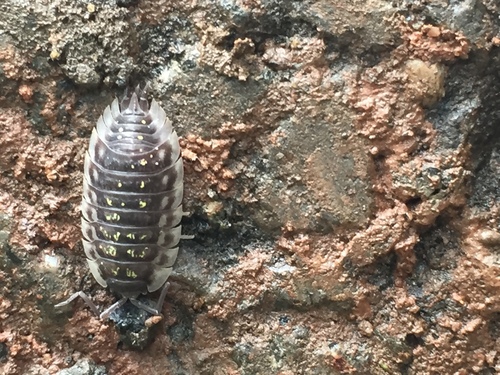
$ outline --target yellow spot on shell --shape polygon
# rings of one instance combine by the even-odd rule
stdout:
[[[109,206],[112,206],[112,200],[110,198],[106,198],[106,201]]]
[[[138,136],[137,137],[138,140],[142,140],[145,138],[141,135],[140,135]]]
[[[131,169],[135,169],[135,168],[134,164],[131,164]]]
[[[119,188],[120,188],[124,185],[119,181],[117,185],[118,187]]]
[[[148,236],[146,235],[142,235],[140,238],[141,241],[146,239]]]
[[[137,278],[137,274],[132,270],[128,268],[126,270],[126,276],[130,278]]]
[[[142,158],[139,162],[140,165],[143,166],[147,165],[148,161],[147,163],[147,160],[143,159]]]
[[[129,233],[125,236],[130,239],[135,239],[135,234],[133,233]]]
[[[139,207],[142,208],[146,207],[147,203],[144,201],[139,201]]]
[[[122,201],[121,206],[124,207],[125,205],[124,201],[123,203]]]
[[[106,254],[112,257],[115,257],[117,252],[117,251],[116,247],[109,245],[111,246],[107,246],[107,247],[104,251]]]
[[[146,253],[143,249],[140,253],[133,249],[128,249],[127,252],[127,254],[129,254],[131,258],[144,258],[146,254]]]
[[[145,125],[146,124],[146,120],[142,119],[144,120],[141,120],[141,124]]]
[[[87,5],[87,11],[90,13],[94,13],[96,9],[94,4],[90,3],[88,4]]]
[[[116,242],[118,241],[121,234],[120,232],[116,232],[113,236],[113,238]]]
[[[106,220],[109,221],[118,221],[120,220],[120,216],[116,213],[112,213],[114,214],[106,215],[105,216]]]
[[[118,275],[120,268],[121,267],[117,267],[115,268],[110,270],[113,275],[116,276]]]
[[[140,186],[141,190],[142,189],[146,186],[145,185],[144,181],[141,181]]]

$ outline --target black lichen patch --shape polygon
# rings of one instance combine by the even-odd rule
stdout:
[[[237,264],[240,255],[246,253],[248,249],[259,243],[266,247],[274,241],[274,237],[258,231],[255,225],[249,225],[248,220],[249,214],[239,216],[245,212],[232,213],[232,219],[224,214],[210,217],[201,212],[197,212],[192,215],[183,219],[182,223],[185,234],[194,234],[194,238],[184,248],[188,247],[200,256],[211,261],[218,260],[213,266],[220,267]]]
[[[33,102],[28,109],[27,114],[28,119],[37,133],[40,135],[51,135],[51,130],[49,126],[44,118],[41,113],[45,106],[47,98],[44,94],[36,92],[33,96]]]
[[[311,36],[317,33],[317,27],[312,20],[308,20],[301,12],[301,7],[291,2],[270,2],[265,5],[266,11],[256,18],[253,13],[244,8],[241,8],[235,5],[231,7],[223,6],[225,11],[229,11],[228,16],[234,25],[238,25],[238,30],[245,35],[253,35],[260,34],[288,36],[298,35]]]
[[[0,362],[2,362],[6,360],[9,354],[9,350],[6,344],[4,343],[0,343]]]
[[[185,19],[172,14],[166,21],[159,25],[153,25],[142,29],[138,31],[138,46],[141,52],[137,57],[137,67],[148,74],[159,75],[171,60],[183,54],[186,46],[195,42],[192,36],[185,38],[186,30],[192,30],[192,25]]]
[[[193,313],[186,308],[180,306],[175,309],[176,322],[171,326],[167,328],[166,333],[171,339],[174,344],[180,344],[193,339],[194,335],[194,318]]]
[[[129,7],[138,5],[139,1],[140,0],[117,0],[117,5],[120,7]]]
[[[379,291],[383,291],[394,286],[394,274],[396,270],[397,264],[397,256],[395,253],[391,253],[384,257],[383,257],[372,264],[361,269],[360,273],[368,282],[377,287]]]

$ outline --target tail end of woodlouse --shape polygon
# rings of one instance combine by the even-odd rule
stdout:
[[[162,308],[167,292],[169,284],[170,283],[166,282],[163,287],[159,298],[154,308],[142,302],[135,298],[131,298],[129,299],[132,304],[140,309],[144,310],[153,315],[163,316],[161,313]]]
[[[104,320],[110,318],[111,315],[121,307],[129,300],[133,305],[142,310],[153,315],[155,315],[163,317],[161,313],[161,309],[165,299],[168,286],[168,283],[165,283],[160,296],[154,308],[134,298],[123,297],[102,312],[100,312],[97,306],[93,302],[87,294],[82,291],[79,291],[73,294],[64,301],[53,306],[56,308],[60,308],[68,305],[76,299],[80,297],[100,320]]]
[[[117,308],[109,314],[109,319],[114,322],[120,338],[119,345],[127,349],[142,350],[151,343],[158,331],[158,323],[164,318],[161,313],[163,304],[165,299],[169,284],[165,282],[158,300],[155,304],[147,296],[141,296],[137,298],[129,298],[130,303],[123,306],[123,308]]]

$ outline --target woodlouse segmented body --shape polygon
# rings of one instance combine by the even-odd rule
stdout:
[[[135,300],[139,295],[155,291],[165,286],[178,252],[178,244],[181,237],[181,228],[183,188],[183,166],[178,138],[164,111],[154,99],[149,105],[145,90],[137,88],[124,96],[120,103],[116,99],[105,110],[92,133],[88,151],[85,157],[82,207],[82,221],[83,245],[90,269],[98,283],[125,297],[109,309],[118,307],[128,299],[144,308],[141,303]],[[89,298],[78,292],[60,305],[67,304],[79,295],[89,303]],[[159,302],[163,302],[164,292]]]

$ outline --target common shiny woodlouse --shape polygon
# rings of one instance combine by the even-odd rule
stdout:
[[[90,270],[99,284],[121,295],[121,299],[101,313],[87,295],[80,290],[55,307],[66,305],[80,296],[98,316],[104,318],[127,301],[153,314],[159,314],[166,294],[168,279],[177,256],[179,240],[183,237],[181,233],[183,186],[183,166],[178,138],[165,112],[154,99],[149,103],[146,96],[146,88],[142,89],[138,86],[135,90],[127,91],[120,102],[116,99],[104,111],[91,135],[88,151],[85,156],[81,225],[83,237],[83,245]],[[163,288],[155,309],[137,300],[139,296]]]

